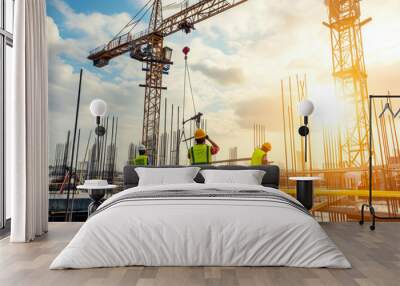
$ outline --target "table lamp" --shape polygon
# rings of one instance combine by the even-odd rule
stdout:
[[[305,162],[307,162],[307,137],[309,133],[308,122],[309,116],[313,113],[314,109],[314,105],[311,101],[306,99],[306,100],[301,101],[298,106],[298,109],[299,115],[304,117],[304,125],[300,127],[298,131],[301,136],[305,138]]]
[[[91,102],[90,107],[90,111],[92,115],[96,118],[96,124],[97,126],[95,130],[95,134],[97,135],[97,160],[99,166],[100,163],[100,147],[99,145],[100,141],[99,137],[104,135],[106,131],[104,127],[100,125],[100,119],[105,115],[107,110],[107,106],[106,102],[100,99],[95,99]],[[98,165],[97,176],[99,176],[99,172],[100,166],[99,167]]]

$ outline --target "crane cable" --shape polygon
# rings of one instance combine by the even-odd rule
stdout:
[[[186,54],[185,56],[185,60],[184,79],[184,83],[183,102],[183,121],[185,121],[185,115],[186,97],[186,84],[188,81],[189,85],[191,96],[193,107],[194,112],[195,116],[197,114],[196,109],[196,105],[195,103],[193,90],[191,80],[190,73],[190,69],[188,65],[187,58]]]
[[[186,81],[187,75],[187,57],[185,54],[185,62],[184,77],[184,81],[183,98],[183,103],[182,120],[182,128],[183,132],[182,134],[184,138],[183,138],[186,145],[187,150],[189,150],[189,146],[186,140],[185,127],[185,115],[186,97],[186,85],[187,79]],[[178,146],[181,144],[179,143],[177,144],[179,144]]]
[[[194,96],[192,87],[190,74],[190,70],[191,69],[187,68],[188,79],[191,95],[193,107],[194,112],[195,116],[197,114],[195,100],[194,101]],[[187,66],[187,61],[186,64]]]
[[[195,101],[194,99],[194,95],[191,80],[190,73],[190,69],[188,65],[187,56],[187,55],[184,51],[185,55],[185,60],[184,79],[184,83],[183,102],[183,127],[182,125],[184,141],[186,144],[187,150],[189,150],[188,140],[187,139],[184,131],[185,127],[184,125],[185,123],[185,115],[186,97],[186,88],[187,82],[188,82],[190,90],[193,107],[194,113],[195,116],[197,114]]]
[[[129,30],[128,34],[134,28],[137,26],[137,25],[143,18],[147,13],[152,6],[152,5],[148,7],[147,6],[152,2],[154,2],[154,0],[148,0],[148,1],[134,16],[110,41],[110,42],[112,41],[121,35],[122,32],[128,27],[132,25],[133,27]],[[135,21],[136,17],[138,17],[143,11],[147,7],[147,10],[145,12],[139,19]]]
[[[139,19],[128,32],[129,33],[134,29],[141,20],[145,17],[152,7],[153,6],[149,6],[144,13]]]

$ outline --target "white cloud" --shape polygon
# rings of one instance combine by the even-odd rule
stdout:
[[[79,123],[79,127],[82,129],[81,144],[85,143],[88,138],[90,129],[94,127],[94,122],[88,108],[90,101],[96,98],[102,98],[108,103],[108,107],[110,111],[110,116],[115,115],[119,117],[119,131],[120,165],[126,159],[125,150],[128,149],[129,142],[139,142],[140,126],[141,116],[143,101],[142,90],[138,85],[138,81],[130,80],[123,80],[115,82],[111,80],[103,80],[95,73],[85,70],[83,77]],[[68,49],[68,43],[79,40],[65,39],[61,38],[58,28],[50,16],[47,20],[48,26],[49,62],[49,110],[50,146],[49,155],[52,160],[56,143],[64,142],[66,138],[67,130],[73,127],[78,90],[79,70],[75,70],[73,66],[65,61],[61,56],[76,56],[73,49]],[[86,60],[84,57],[78,57],[81,62]],[[82,147],[80,152],[83,157],[84,147]]]
[[[204,75],[210,78],[216,82],[222,85],[231,85],[235,84],[237,85],[245,83],[245,77],[241,68],[239,67],[222,67],[218,65],[197,64],[192,66],[192,70],[201,72]]]

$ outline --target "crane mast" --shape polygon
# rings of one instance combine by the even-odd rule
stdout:
[[[153,6],[149,24],[149,31],[152,32],[157,31],[157,29],[161,26],[163,21],[162,10],[162,5],[161,0],[155,0]]]
[[[153,0],[152,9],[149,25],[147,30],[137,33],[133,33],[129,32],[115,37],[108,43],[90,51],[88,58],[93,61],[94,66],[101,68],[109,64],[110,60],[123,54],[129,52],[131,58],[141,61],[144,65],[143,69],[146,73],[145,80],[145,84],[140,84],[145,90],[142,136],[142,142],[146,147],[149,157],[149,161],[152,166],[157,164],[161,102],[161,91],[167,89],[162,84],[163,66],[173,64],[170,60],[170,54],[171,50],[163,45],[164,37],[168,36],[176,32],[183,31],[188,34],[194,29],[194,25],[248,1],[249,0],[200,0],[163,20],[162,11],[162,0]]]
[[[366,167],[368,163],[368,97],[367,74],[365,65],[362,35],[362,27],[371,20],[371,17],[361,22],[360,0],[326,0],[329,14],[329,23],[322,23],[330,29],[332,53],[333,76],[335,80],[336,87],[336,91],[347,100],[354,104],[355,110],[354,117],[350,127],[346,133],[344,145],[340,147],[343,151],[344,158],[341,159],[345,167]]]
[[[153,165],[157,164],[157,155],[159,136],[160,115],[161,103],[162,78],[164,65],[163,60],[163,36],[157,32],[158,29],[162,24],[163,19],[162,14],[162,5],[161,0],[155,0],[153,6],[152,12],[149,25],[149,32],[153,32],[147,38],[146,47],[151,56],[146,58],[148,60],[144,60],[145,66],[143,69],[146,73],[145,80],[145,84],[140,86],[145,88],[142,136],[142,142],[146,147],[149,158],[149,163]],[[131,51],[131,57],[141,60],[140,55],[137,58],[137,52],[141,53],[139,49],[135,49]]]

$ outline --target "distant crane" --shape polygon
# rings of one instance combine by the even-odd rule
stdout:
[[[355,108],[354,112],[355,116],[353,124],[346,134],[344,143],[340,147],[340,159],[342,167],[353,168],[351,167],[365,168],[368,164],[368,95],[367,74],[365,65],[362,35],[362,28],[373,19],[371,18],[361,21],[361,17],[360,0],[326,0],[325,2],[328,7],[329,15],[329,22],[322,23],[330,29],[332,53],[333,75],[336,82],[336,88],[342,93],[345,98],[353,101]]]
[[[167,89],[162,84],[162,75],[168,73],[171,62],[172,49],[163,46],[164,37],[168,36],[178,31],[183,31],[187,34],[194,30],[194,25],[200,22],[241,4],[248,0],[200,0],[189,6],[187,0],[181,7],[181,11],[163,20],[162,8],[162,0],[149,0],[138,12],[132,20],[108,43],[90,51],[88,58],[93,61],[94,66],[101,68],[107,65],[110,60],[123,54],[129,52],[132,59],[135,59],[143,63],[142,70],[146,72],[145,84],[139,85],[145,88],[144,112],[143,117],[142,142],[146,147],[151,164],[156,165],[158,145],[160,117],[161,91]],[[132,31],[151,9],[150,21],[147,29],[139,33],[132,33]]]

